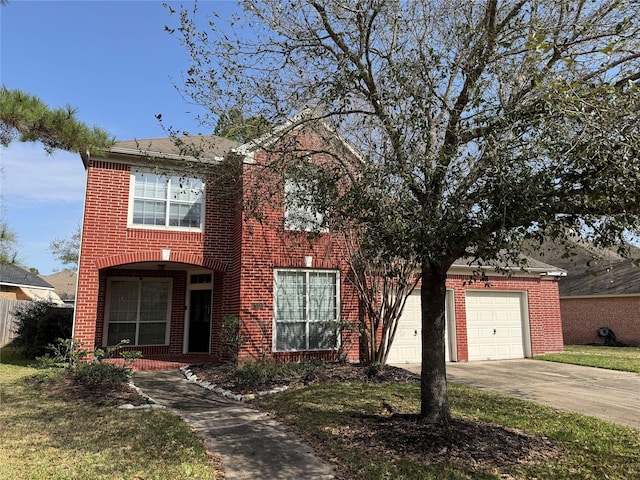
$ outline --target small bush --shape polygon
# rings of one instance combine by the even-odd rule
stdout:
[[[237,317],[232,315],[228,315],[223,318],[222,329],[222,345],[225,352],[229,354],[230,359],[233,363],[237,363],[238,357],[238,353],[242,345],[246,340],[241,333],[242,325],[241,320]]]
[[[253,388],[279,381],[287,381],[296,376],[296,365],[288,363],[278,363],[273,360],[268,359],[260,361],[248,361],[240,363],[236,368],[233,374],[233,379],[240,387]]]
[[[113,387],[129,381],[130,375],[130,369],[104,362],[92,362],[90,363],[81,363],[76,366],[72,373],[72,377],[75,382],[82,384],[90,388]]]
[[[19,349],[26,358],[34,359],[47,353],[50,345],[55,343],[58,338],[70,338],[72,333],[73,309],[69,308],[59,307],[53,303],[40,301],[31,303],[17,308],[13,313],[16,319],[17,326],[16,331],[17,335],[12,344]]]
[[[367,376],[367,377],[372,378],[378,376],[384,369],[384,364],[383,364],[379,362],[372,362],[366,367],[365,372]]]
[[[265,359],[257,361],[245,361],[240,363],[233,371],[231,375],[234,382],[238,387],[250,389],[254,389],[275,383],[288,384],[293,381],[300,380],[304,382],[309,382],[314,380],[319,376],[326,364],[324,361],[315,359],[305,360],[299,363],[279,363],[272,359]]]

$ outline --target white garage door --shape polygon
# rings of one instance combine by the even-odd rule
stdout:
[[[466,294],[466,307],[467,329],[469,360],[485,360],[523,358],[525,354],[525,347],[522,306],[523,295],[519,292],[493,292],[468,290]]]
[[[419,289],[409,295],[406,302],[402,317],[399,321],[397,331],[387,359],[387,364],[416,363],[421,363],[421,302]],[[446,361],[450,361],[449,344],[449,338],[446,326],[445,327],[445,337]],[[447,290],[447,305],[449,305],[453,292]],[[448,308],[445,315],[448,319],[452,308]]]

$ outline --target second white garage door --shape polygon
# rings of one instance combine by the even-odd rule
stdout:
[[[466,313],[469,361],[522,358],[527,354],[526,341],[528,337],[524,326],[523,301],[523,294],[519,292],[492,292],[467,290],[466,295]]]

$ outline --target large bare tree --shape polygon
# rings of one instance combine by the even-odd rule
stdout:
[[[275,125],[307,106],[317,114],[296,116],[300,124],[319,120],[351,143],[361,156],[354,176],[352,163],[344,168],[316,169],[320,178],[313,181],[316,206],[376,237],[387,257],[417,258],[421,269],[422,325],[421,417],[428,422],[449,422],[445,369],[444,317],[447,270],[457,258],[472,255],[487,263],[498,260],[518,262],[519,241],[525,237],[559,237],[576,230],[599,244],[623,244],[627,230],[636,228],[640,209],[640,161],[638,157],[640,96],[640,19],[637,0],[506,0],[362,1],[244,0],[237,16],[225,20],[212,12],[206,23],[196,7],[181,11],[179,25],[167,29],[177,32],[192,58],[183,90],[193,101],[209,107],[214,123],[218,113],[238,109],[245,118],[260,117]]]

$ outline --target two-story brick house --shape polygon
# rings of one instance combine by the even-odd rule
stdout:
[[[225,357],[220,331],[226,315],[242,319],[244,342],[239,356],[273,355],[285,359],[298,359],[308,355],[333,358],[338,350],[350,360],[358,360],[358,347],[354,332],[335,337],[336,322],[357,322],[357,297],[347,278],[350,274],[340,236],[328,232],[310,236],[308,232],[286,228],[277,201],[266,202],[258,218],[247,218],[245,190],[273,181],[260,165],[266,162],[267,151],[245,147],[241,158],[232,150],[240,145],[218,137],[195,137],[181,139],[196,148],[204,146],[197,159],[181,152],[172,139],[160,139],[118,142],[104,155],[86,158],[87,182],[74,335],[84,346],[108,346],[126,338],[147,356],[197,356],[216,361]],[[224,157],[239,170],[236,178],[221,181],[219,172],[207,171],[221,164]]]
[[[88,173],[73,337],[86,347],[113,345],[126,338],[148,358],[180,358],[185,361],[220,361],[227,356],[222,340],[222,322],[228,315],[241,319],[243,341],[239,358],[265,356],[294,361],[306,357],[359,359],[358,303],[341,236],[332,232],[310,233],[292,224],[283,198],[285,187],[282,177],[264,168],[271,153],[256,144],[242,145],[216,137],[187,137],[179,140],[201,152],[197,156],[188,154],[170,138],[118,142],[105,154],[82,158]],[[452,360],[519,357],[563,349],[557,283],[549,280],[550,265],[538,264],[528,273],[509,277],[491,276],[492,287],[465,282],[472,268],[459,264],[450,276],[448,357]],[[398,334],[398,346],[391,357],[396,362],[417,361],[416,340],[419,336],[413,294]],[[310,129],[291,132],[300,144],[324,141]],[[254,192],[269,185],[269,201],[260,202]],[[336,324],[354,325],[337,333]],[[480,319],[469,328],[471,317]]]

